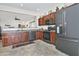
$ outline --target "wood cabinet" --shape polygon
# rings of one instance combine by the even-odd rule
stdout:
[[[21,37],[22,37],[21,42],[28,42],[29,37],[29,33],[27,32],[28,33],[25,32],[20,33],[22,34]]]
[[[56,12],[52,13],[50,13],[50,18],[52,21],[54,25],[56,22]]]
[[[15,44],[23,43],[24,42],[28,42],[28,32],[14,32],[16,33],[6,32],[8,33],[3,33],[2,36],[2,42],[3,46],[7,46]]]
[[[51,13],[42,17],[38,19],[38,22],[39,26],[44,25],[51,25],[55,24],[55,19],[56,17],[55,16],[56,12],[52,12],[54,13]]]
[[[2,40],[3,46],[8,46],[12,44],[11,37],[10,38],[9,34],[5,33],[2,35]]]
[[[50,31],[50,40],[53,45],[55,42],[56,37],[56,33],[52,31],[51,33]]]
[[[40,26],[41,25],[44,25],[44,21],[43,18],[39,18],[38,22]]]
[[[36,39],[44,40],[43,39],[43,34],[44,36],[43,31],[37,31],[36,34]]]
[[[6,32],[2,34],[2,42],[3,46],[8,46],[21,43],[28,42],[29,42],[29,32],[13,32],[15,33],[10,32]],[[44,31],[36,31],[36,39],[38,39],[43,40],[44,38]],[[53,45],[55,42],[56,34],[53,30],[51,33],[50,31],[50,41]]]

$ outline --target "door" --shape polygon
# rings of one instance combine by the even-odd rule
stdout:
[[[60,11],[56,13],[56,24],[58,28],[59,26],[59,31],[62,33],[57,34],[63,36],[67,35],[67,24],[66,17],[66,13],[65,9],[62,10],[60,10]]]
[[[79,23],[79,4],[77,4],[75,5],[70,7],[66,9],[66,18],[67,26],[66,24],[67,28],[67,35],[68,37],[77,38],[79,39],[79,25],[78,27]]]

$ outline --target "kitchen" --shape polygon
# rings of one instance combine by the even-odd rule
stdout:
[[[61,50],[58,45],[60,44],[60,40],[59,42],[58,40],[62,34],[60,33],[63,27],[62,26],[63,23],[64,26],[63,22],[64,22],[63,20],[59,20],[62,22],[61,24],[58,20],[59,19],[61,18],[56,19],[58,18],[56,17],[60,17],[59,15],[59,11],[60,13],[62,9],[63,10],[69,7],[69,6],[73,6],[73,5],[75,6],[76,4],[72,4],[58,3],[60,4],[56,3],[48,3],[44,4],[44,3],[33,4],[29,3],[30,4],[24,3],[11,3],[13,4],[8,3],[4,4],[6,3],[0,3],[0,41],[1,43],[0,48],[4,48],[11,47],[11,50],[16,49],[18,50],[18,48],[26,46],[33,44],[36,44],[33,42],[36,42],[37,46],[41,44],[42,45],[40,41],[44,42],[44,44],[46,44],[50,46],[50,47],[53,46],[57,53],[55,54],[60,55],[66,55],[64,56],[71,55],[76,55],[76,52],[75,54],[69,53],[66,54],[66,52],[62,52],[62,48]],[[51,53],[47,54],[50,55],[54,55],[54,53],[49,49],[48,52],[50,51],[51,52],[53,53]],[[46,51],[45,50],[44,54],[41,54],[42,52],[42,50],[40,54],[40,55],[44,55]],[[45,8],[45,10],[41,10],[43,9]],[[32,54],[27,53],[30,55]],[[64,14],[66,13],[62,14],[65,16]],[[48,9],[47,7],[48,5]],[[60,27],[61,25],[61,29]],[[60,28],[60,32],[59,30]],[[4,53],[3,55],[5,55]],[[13,53],[12,55],[14,55]],[[19,55],[18,53],[17,55]],[[37,7],[34,7],[35,6]],[[55,7],[52,7],[53,6]],[[41,50],[41,47],[40,48]],[[60,50],[57,50],[58,49]]]

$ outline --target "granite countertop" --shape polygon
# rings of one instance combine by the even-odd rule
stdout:
[[[14,32],[18,32],[16,31],[21,32],[22,31],[26,32],[29,31],[27,32],[32,31],[44,31],[51,32],[55,32],[55,30],[52,30],[50,31],[37,28],[6,28],[1,30],[3,31],[1,32],[11,32],[9,31]]]
[[[31,31],[38,30],[38,28],[5,28],[1,30],[4,32],[5,31]]]

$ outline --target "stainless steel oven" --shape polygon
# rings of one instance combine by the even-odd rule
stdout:
[[[44,31],[44,41],[48,42],[49,44],[50,42],[50,32],[48,31]]]

